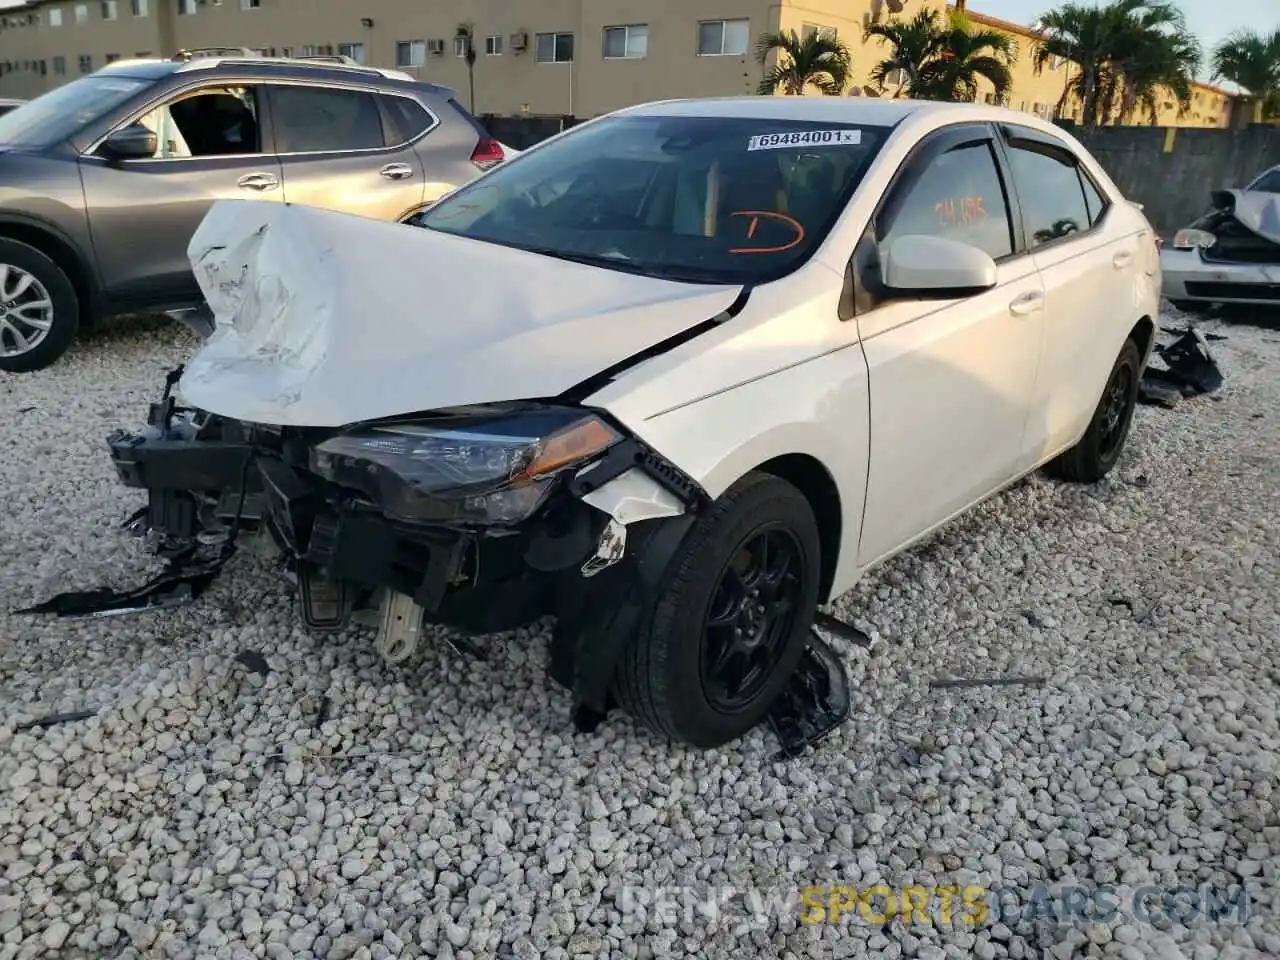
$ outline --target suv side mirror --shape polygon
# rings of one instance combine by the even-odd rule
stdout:
[[[965,296],[991,289],[997,284],[997,267],[992,257],[976,247],[945,238],[925,235],[904,235],[893,240],[887,250],[882,250],[882,283],[892,291],[920,296],[949,297]]]
[[[156,133],[139,123],[135,123],[111,133],[102,144],[100,152],[113,159],[140,159],[153,157],[157,151],[158,141]]]

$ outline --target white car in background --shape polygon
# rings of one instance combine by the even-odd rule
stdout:
[[[800,660],[816,607],[847,591],[869,569],[1042,464],[1071,481],[1096,482],[1114,467],[1124,445],[1158,316],[1159,272],[1155,233],[1079,143],[1053,125],[998,107],[903,101],[755,97],[642,105],[596,119],[540,144],[438,202],[410,229],[312,208],[233,201],[217,204],[193,238],[189,254],[218,323],[177,380],[180,405],[155,405],[148,429],[111,438],[120,477],[151,495],[147,521],[157,541],[176,549],[251,524],[266,528],[299,573],[305,622],[340,630],[355,609],[381,610],[380,649],[398,658],[413,646],[424,619],[479,633],[507,629],[551,613],[559,619],[549,667],[585,711],[619,703],[660,733],[703,747],[731,741],[760,721]]]
[[[1213,191],[1210,210],[1187,228],[1178,231],[1172,244],[1162,252],[1163,292],[1175,306],[1191,311],[1217,303],[1280,307],[1280,165],[1263,172],[1242,189]]]

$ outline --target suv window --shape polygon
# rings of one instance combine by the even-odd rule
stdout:
[[[416,138],[435,123],[435,118],[417,101],[407,97],[383,94],[379,96],[388,121],[388,127],[385,132],[385,145],[389,147],[403,144]]]
[[[899,236],[914,234],[944,237],[968,244],[984,251],[997,260],[1013,253],[1012,230],[1005,193],[991,145],[985,142],[955,148],[937,157],[895,205],[890,223],[880,225],[878,240],[884,244]]]
[[[1093,221],[1076,159],[1069,152],[1038,144],[1034,147],[1012,146],[1009,153],[1013,177],[1021,201],[1030,246],[1040,246],[1088,229]]]
[[[293,85],[277,85],[272,87],[274,125],[278,153],[297,153],[381,149],[385,143],[379,111],[373,94],[361,91]]]
[[[148,112],[136,121],[157,134],[156,159],[170,159],[255,154],[262,152],[257,95],[259,91],[250,87],[216,87],[185,94]]]

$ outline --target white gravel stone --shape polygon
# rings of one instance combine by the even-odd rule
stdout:
[[[1182,957],[1248,960],[1280,951],[1279,695],[1280,669],[1280,332],[1213,322],[1227,383],[1218,400],[1188,399],[1172,412],[1140,407],[1127,453],[1109,479],[1085,488],[1033,476],[873,573],[836,606],[872,632],[874,654],[844,648],[855,690],[853,718],[805,759],[779,765],[767,730],[713,753],[672,747],[616,715],[589,737],[572,732],[566,695],[542,679],[549,633],[544,626],[487,639],[485,662],[455,654],[432,627],[420,657],[391,668],[373,653],[365,627],[321,639],[306,635],[277,571],[245,548],[197,605],[148,615],[79,621],[5,615],[0,632],[0,960],[43,956],[568,958],[737,957]],[[123,322],[80,342],[66,360],[41,373],[4,377],[0,609],[15,609],[63,589],[137,583],[158,565],[117,527],[143,500],[116,481],[101,440],[113,427],[138,425],[167,371],[193,344],[173,323]],[[623,912],[643,894],[682,888],[706,896],[726,888],[781,896],[810,885],[868,884],[915,885],[1246,885],[1254,918],[1245,925],[1155,925],[1121,917],[1106,931],[996,917],[986,928],[870,926],[854,913],[840,929],[810,926],[782,907],[759,929],[729,904],[718,922]],[[939,676],[1046,675],[1046,685],[929,690],[927,680]],[[16,724],[47,713],[90,708],[97,718],[22,732]],[[232,661],[244,649],[267,655],[272,672],[261,678]]]

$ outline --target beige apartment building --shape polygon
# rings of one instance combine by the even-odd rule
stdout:
[[[448,84],[469,101],[468,73],[458,29],[469,25],[477,55],[473,71],[476,113],[593,116],[630,104],[661,98],[754,94],[764,69],[754,56],[756,40],[768,30],[833,31],[852,48],[855,73],[850,95],[874,95],[867,77],[888,51],[881,42],[863,42],[864,27],[876,17],[910,16],[925,6],[942,9],[942,0],[527,0],[521,4],[503,0],[236,0],[35,0],[0,12],[0,96],[29,97],[121,58],[171,55],[179,49],[220,46],[246,47],[279,56],[341,54],[371,65],[399,68],[424,80]],[[1014,106],[1032,112],[1051,113],[1072,66],[1065,64],[1036,75],[1030,50],[1036,36],[1028,28],[982,16],[970,8],[970,16],[1015,35],[1021,54],[1015,66]],[[1201,126],[1209,122],[1173,111],[1168,122]],[[1197,90],[1211,99],[1221,91]],[[1200,116],[1216,109],[1204,104]]]

